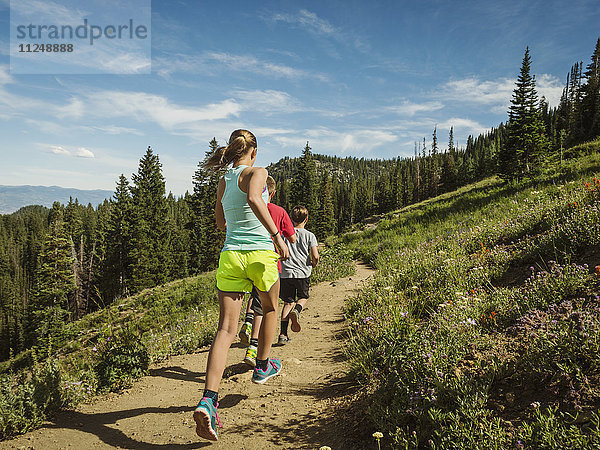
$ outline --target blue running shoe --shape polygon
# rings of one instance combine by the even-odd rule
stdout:
[[[252,380],[253,383],[262,384],[272,377],[279,374],[281,370],[281,361],[276,358],[270,358],[267,363],[267,369],[263,370],[256,367],[254,369]]]
[[[217,406],[214,405],[212,399],[204,397],[195,409],[193,416],[196,423],[196,432],[199,437],[214,441],[218,441],[218,436],[216,428],[217,423],[222,428],[222,424],[217,412]]]

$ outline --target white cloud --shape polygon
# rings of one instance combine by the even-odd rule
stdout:
[[[0,65],[0,86],[7,84],[13,83],[14,81],[12,77],[10,75],[8,70],[8,66],[2,65]]]
[[[329,37],[342,44],[349,44],[362,51],[368,51],[370,46],[354,33],[347,33],[343,30],[333,25],[328,21],[318,16],[317,14],[302,8],[297,14],[290,14],[278,13],[264,19],[276,22],[282,22],[298,26],[306,30],[310,33],[322,37]]]
[[[163,128],[169,130],[191,123],[201,121],[212,121],[238,115],[242,108],[234,99],[227,99],[220,102],[206,105],[202,107],[196,107],[184,106],[172,103],[164,96],[142,92],[114,91],[99,91],[87,95],[84,99],[84,109],[86,116],[111,117],[130,117],[142,122],[154,122]],[[75,108],[75,113],[79,115],[79,110]]]
[[[95,158],[94,153],[90,149],[83,147],[76,147],[64,146],[49,144],[38,143],[37,146],[53,154],[58,155],[73,157],[88,158]]]
[[[536,85],[539,97],[544,96],[551,107],[557,106],[560,100],[562,93],[564,87],[562,82],[556,77],[552,75],[546,74],[540,74],[536,79]]]
[[[63,147],[62,146],[50,145],[49,148],[50,152],[54,154],[60,155],[71,156],[71,152],[66,149]]]
[[[297,24],[302,26],[312,32],[319,34],[332,35],[340,32],[326,20],[320,18],[314,13],[304,9],[299,11],[298,15],[284,14],[281,13],[273,15],[272,20],[276,22],[281,21],[292,24]]]
[[[274,140],[283,147],[303,148],[307,140],[310,142],[310,146],[318,153],[328,153],[332,154],[347,153],[362,154],[369,153],[374,149],[397,141],[398,137],[396,134],[388,130],[376,129],[361,129],[349,131],[339,131],[323,127],[315,129],[307,130],[284,136],[274,136]]]
[[[488,105],[497,104],[508,104],[514,87],[514,80],[506,78],[499,79],[494,81],[482,81],[475,77],[450,81],[443,85],[439,96],[445,99],[458,102],[476,103]]]
[[[441,92],[434,94],[443,99],[456,102],[472,103],[491,106],[492,112],[501,113],[507,111],[515,86],[516,79],[502,78],[495,80],[481,80],[475,77],[471,77],[466,79],[449,81],[442,86]],[[551,106],[556,106],[560,98],[562,91],[562,85],[559,79],[553,75],[545,74],[540,74],[536,79],[536,87],[539,98],[544,95]]]
[[[30,0],[11,1],[11,12],[19,15],[19,19],[25,17],[37,20],[40,23],[71,23],[81,22],[83,17],[89,12],[78,10],[74,11],[62,5],[52,1]]]
[[[467,135],[469,134],[476,135],[484,133],[490,129],[475,121],[467,118],[461,118],[453,117],[437,125],[438,133],[438,139],[440,139],[439,130],[448,130],[453,126],[455,135]]]
[[[438,101],[434,101],[422,103],[415,103],[405,100],[399,105],[392,106],[387,108],[386,109],[400,115],[413,116],[418,113],[435,111],[443,108],[444,104]]]
[[[103,133],[111,135],[130,134],[141,136],[145,134],[140,131],[133,128],[124,127],[118,126],[109,125],[107,126],[85,126],[79,127],[86,130],[99,131]]]
[[[95,158],[95,157],[94,153],[90,150],[86,148],[82,147],[80,147],[75,150],[75,156],[85,158]]]
[[[221,52],[205,52],[199,55],[192,56],[179,54],[168,58],[154,58],[153,63],[153,70],[163,77],[168,78],[174,73],[200,73],[212,76],[216,76],[224,69],[231,73],[250,73],[272,78],[284,78],[293,80],[306,79],[314,79],[324,82],[330,81],[326,75],[299,69],[286,65],[263,60],[251,55],[240,55]]]
[[[294,112],[299,110],[301,106],[299,101],[286,92],[274,90],[239,90],[233,92],[234,97],[240,101],[244,109],[268,113],[271,112]]]

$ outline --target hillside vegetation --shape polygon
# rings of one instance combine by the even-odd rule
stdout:
[[[392,213],[374,227],[342,236],[338,241],[379,270],[377,276],[359,295],[347,301],[349,345],[347,349],[354,375],[361,384],[374,430],[383,431],[389,444],[396,448],[594,448],[600,447],[600,265],[600,142],[596,142],[583,149],[573,148],[571,154],[595,152],[567,163],[553,165],[534,178],[512,183],[490,178],[442,196]]]
[[[0,440],[38,427],[60,409],[71,407],[90,400],[98,393],[109,391],[120,391],[148,372],[149,365],[173,355],[190,353],[210,343],[215,333],[218,320],[218,305],[215,286],[215,272],[209,272],[145,290],[133,296],[118,301],[97,312],[86,315],[82,319],[67,324],[55,341],[48,342],[42,347],[35,347],[0,364]],[[321,264],[313,271],[313,283],[337,279],[355,273],[350,252],[333,247],[321,250]]]

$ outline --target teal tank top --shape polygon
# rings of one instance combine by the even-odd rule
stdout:
[[[250,207],[247,202],[247,194],[242,191],[239,187],[239,177],[242,171],[249,166],[243,165],[231,168],[224,174],[225,188],[222,198],[222,202],[226,223],[226,238],[222,251],[231,250],[274,250],[274,245],[271,239],[270,234],[258,219]],[[269,198],[268,191],[266,185],[261,195],[267,205]]]

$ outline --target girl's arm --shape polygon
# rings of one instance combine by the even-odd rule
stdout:
[[[226,223],[222,203],[222,199],[225,187],[225,182],[223,178],[221,178],[218,183],[217,196],[217,200],[215,206],[215,216],[217,228],[223,232],[226,228]]]
[[[262,197],[262,192],[265,187],[268,174],[266,168],[251,168],[248,178],[247,200],[248,204],[258,219],[272,236],[275,244],[279,250],[280,259],[285,260],[289,258],[289,250],[277,228],[269,212],[266,204]]]

